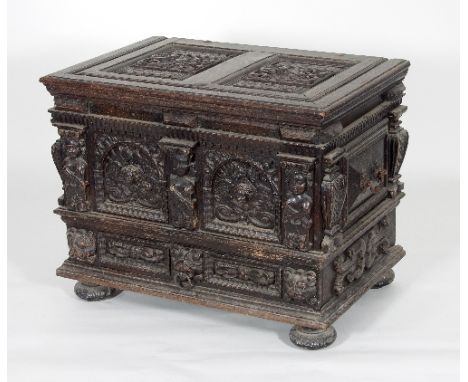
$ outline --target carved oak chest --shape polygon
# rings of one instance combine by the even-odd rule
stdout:
[[[52,156],[63,183],[63,194],[55,211],[66,223],[69,248],[68,259],[56,270],[58,275],[76,280],[75,293],[86,301],[112,297],[124,289],[294,324],[289,335],[294,344],[314,350],[331,344],[337,335],[331,324],[371,287],[382,287],[394,279],[392,268],[406,253],[395,242],[395,209],[403,195],[399,172],[408,143],[408,133],[400,125],[400,117],[407,107],[401,105],[409,62],[404,60],[219,43],[174,38],[154,37],[41,78],[54,99],[52,122],[61,137],[52,145]]]

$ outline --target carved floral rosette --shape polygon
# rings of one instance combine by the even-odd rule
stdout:
[[[95,234],[91,231],[71,227],[67,229],[67,238],[69,249],[69,257],[75,260],[92,264],[96,259],[96,241]]]
[[[334,260],[334,269],[336,273],[334,284],[334,291],[336,295],[341,295],[346,288],[355,281],[360,279],[366,271],[372,268],[375,263],[381,256],[385,255],[386,251],[390,245],[387,236],[386,228],[388,224],[386,216],[376,225],[364,235],[356,241]]]
[[[262,163],[240,156],[235,156],[225,151],[210,150],[205,153],[204,160],[203,201],[204,225],[209,229],[230,234],[273,241],[278,241],[279,200],[277,167],[273,161],[269,161]]]

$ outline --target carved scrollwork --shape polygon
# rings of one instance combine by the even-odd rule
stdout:
[[[175,283],[181,287],[186,289],[190,289],[198,283],[202,281],[204,277],[203,272],[203,252],[197,249],[179,247],[181,248],[176,248],[171,251],[172,266],[171,269]]]
[[[69,257],[79,261],[90,263],[94,263],[96,256],[96,241],[94,233],[91,231],[71,227],[67,229],[67,238],[69,249]]]
[[[365,271],[371,268],[379,257],[385,254],[386,249],[390,246],[384,230],[388,224],[387,219],[383,218],[378,224],[350,246],[347,250],[336,258],[334,262],[334,267],[336,274],[334,285],[334,290],[335,294],[340,295],[345,289],[352,282],[361,278]]]
[[[62,136],[52,146],[51,151],[53,159],[62,180],[64,193],[59,200],[59,204],[76,211],[87,211],[89,208],[89,202],[87,198],[88,180],[88,164],[86,158],[86,146],[84,136],[84,126],[75,126],[66,128],[59,128],[59,134]]]
[[[317,301],[317,279],[316,272],[312,270],[296,269],[288,267],[283,270],[283,297],[286,301],[290,301],[299,303],[303,303],[311,305],[315,304]]]
[[[235,279],[242,281],[245,281],[253,283],[259,286],[266,287],[275,283],[275,276],[274,272],[256,268],[240,265],[236,265],[217,262],[214,270],[214,274],[230,280]]]

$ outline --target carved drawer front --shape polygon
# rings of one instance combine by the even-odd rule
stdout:
[[[206,265],[206,282],[217,287],[231,289],[236,291],[268,296],[281,297],[281,283],[280,270],[276,267],[270,267],[263,264],[261,266],[257,264],[255,265],[237,262],[221,258],[210,256]]]
[[[94,171],[96,209],[99,211],[150,220],[167,222],[167,203],[164,155],[158,143],[160,137],[154,136],[146,136],[136,129],[115,126],[111,129],[104,128],[96,132]]]
[[[99,233],[97,236],[97,249],[99,265],[104,267],[144,274],[152,274],[169,277],[170,272],[169,263],[169,250],[167,246],[161,243],[117,235]]]
[[[203,228],[209,230],[240,236],[271,241],[279,241],[280,198],[279,193],[279,165],[274,155],[269,155],[254,157],[238,152],[230,152],[222,148],[203,150],[203,157],[202,161],[203,173],[202,205],[203,211]]]
[[[348,177],[347,186],[347,212],[350,222],[364,213],[385,197],[386,193],[387,172],[385,164],[385,134],[380,134],[379,136],[370,140],[356,148],[351,150],[346,156],[346,161]]]

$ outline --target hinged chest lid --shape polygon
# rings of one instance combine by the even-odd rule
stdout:
[[[41,78],[53,95],[67,95],[109,99],[121,102],[146,104],[169,108],[178,108],[197,112],[218,113],[288,123],[317,126],[324,126],[341,117],[354,107],[390,88],[403,79],[410,63],[404,60],[362,56],[211,42],[175,38],[153,37]]]

